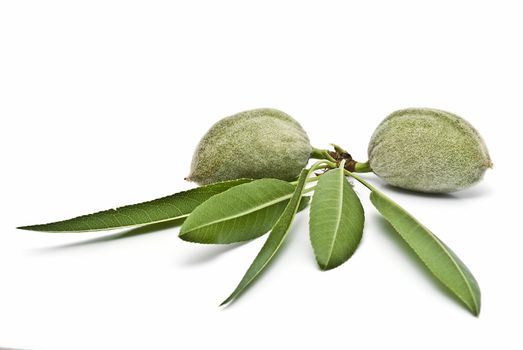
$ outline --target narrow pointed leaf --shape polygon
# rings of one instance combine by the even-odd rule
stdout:
[[[241,293],[254,281],[270,262],[282,245],[289,231],[290,227],[297,212],[308,174],[308,170],[303,169],[293,194],[285,209],[272,229],[265,243],[237,287],[228,298],[221,303],[220,306],[229,303]]]
[[[361,241],[364,223],[364,212],[360,200],[346,179],[343,170],[338,168],[330,171],[321,176],[315,189],[311,204],[309,225],[310,229],[310,239],[319,267],[324,270],[332,269],[342,264],[351,257]]]
[[[260,236],[269,231],[283,211],[294,191],[295,187],[288,182],[276,179],[260,179],[236,187],[213,197],[197,208],[186,220],[182,226],[179,235],[181,239],[191,242],[211,244],[224,244],[249,240]],[[302,208],[308,204],[308,197],[304,197],[302,201]]]
[[[378,210],[390,223],[407,244],[417,255],[435,277],[463,302],[474,315],[479,315],[481,298],[479,286],[472,274],[459,258],[440,240],[429,230],[421,224],[407,212],[390,199],[381,193],[373,191],[370,197],[373,204]]]
[[[236,186],[252,181],[248,179],[240,179],[212,184],[177,193],[169,196],[146,202],[125,206],[115,209],[111,209],[58,222],[28,226],[18,227],[20,229],[37,231],[56,232],[83,232],[105,230],[136,226],[157,223],[186,218],[195,208],[213,196]]]

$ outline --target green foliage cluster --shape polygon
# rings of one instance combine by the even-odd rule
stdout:
[[[312,148],[305,132],[297,122],[283,112],[269,108],[244,112],[224,119],[213,126],[201,141],[194,155],[190,179],[206,185],[155,200],[100,212],[58,222],[21,227],[28,230],[64,232],[82,232],[133,227],[165,222],[182,225],[178,236],[185,241],[203,244],[227,244],[255,239],[269,232],[265,243],[237,286],[221,305],[229,303],[239,297],[265,270],[284,244],[296,215],[310,204],[309,221],[310,243],[320,270],[329,270],[345,264],[356,252],[364,233],[365,213],[359,198],[346,177],[353,179],[370,191],[370,201],[430,272],[475,315],[479,315],[481,300],[479,285],[467,267],[447,245],[406,211],[357,173],[373,171],[392,185],[425,192],[456,191],[478,181],[491,162],[484,143],[469,123],[451,113],[430,109],[411,109],[395,112],[381,123],[371,139],[368,163],[356,163],[347,152],[337,145],[330,151]],[[307,168],[308,157],[319,160]]]

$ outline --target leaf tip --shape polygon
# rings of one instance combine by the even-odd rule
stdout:
[[[336,268],[342,264],[337,264],[329,265],[325,264],[327,265],[319,265],[320,270],[323,271],[328,271],[333,269]]]
[[[36,229],[36,226],[20,226],[15,228],[19,230],[32,231],[38,231],[40,230]]]
[[[352,253],[348,258],[342,260],[336,261],[332,261],[323,262],[317,261],[319,267],[321,271],[326,271],[334,269],[339,267],[349,260],[352,257]]]
[[[478,318],[479,318],[480,313],[481,309],[481,307],[479,303],[474,303],[472,307],[469,308],[469,309],[474,316]]]
[[[481,310],[477,309],[473,311],[473,315],[477,318],[479,318],[480,312],[480,311]]]
[[[318,263],[318,266],[321,271],[326,271],[330,269],[328,265],[326,264]]]
[[[231,297],[233,296],[229,296],[228,298],[223,301],[219,304],[219,307],[225,306],[231,302],[233,298]]]

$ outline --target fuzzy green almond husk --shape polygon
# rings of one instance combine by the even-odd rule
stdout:
[[[275,109],[264,108],[245,111],[225,118],[217,122],[203,137],[197,147],[193,156],[190,174],[186,179],[197,183],[201,185],[238,178],[275,178],[283,180],[290,180],[295,179],[307,164],[312,148],[306,133],[299,123],[286,113]]]
[[[442,110],[423,108],[410,108],[397,111],[388,116],[377,128],[371,138],[368,149],[369,164],[374,173],[391,185],[410,190],[433,193],[443,193],[457,191],[468,187],[480,181],[488,168],[493,166],[486,146],[482,138],[472,125],[462,118],[454,114]]]

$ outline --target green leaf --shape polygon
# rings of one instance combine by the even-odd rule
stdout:
[[[310,227],[310,238],[319,267],[324,270],[332,269],[342,264],[351,257],[361,241],[364,223],[364,212],[360,200],[346,179],[343,170],[338,168],[327,172],[320,177],[311,203],[309,227]]]
[[[179,235],[181,239],[191,242],[213,244],[224,244],[249,240],[260,236],[269,231],[283,211],[294,191],[295,186],[285,181],[267,178],[253,181],[230,189],[213,197],[197,208],[186,220],[182,226]],[[308,204],[308,196],[302,200],[302,208]]]
[[[236,186],[252,181],[248,179],[238,179],[240,180],[227,181],[196,188],[169,196],[150,201],[137,204],[124,206],[117,209],[111,209],[62,221],[37,225],[18,227],[20,229],[37,231],[56,232],[84,232],[104,230],[143,225],[157,223],[186,218],[198,206],[213,196]]]
[[[480,309],[480,289],[473,275],[458,257],[440,240],[430,231],[421,224],[407,212],[383,194],[373,190],[370,197],[373,204],[378,210],[390,223],[436,278],[461,300],[474,315],[479,315]]]
[[[270,262],[282,245],[289,231],[291,225],[299,207],[300,199],[303,193],[306,180],[309,174],[308,170],[304,169],[301,173],[295,190],[285,209],[272,229],[265,243],[237,287],[226,300],[224,300],[219,306],[229,303],[247,288],[259,275]]]

